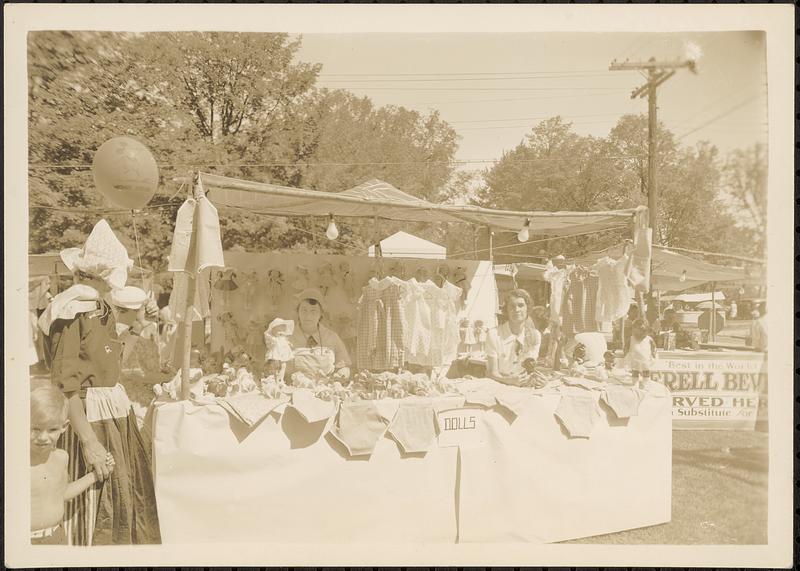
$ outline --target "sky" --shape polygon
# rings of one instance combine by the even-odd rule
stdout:
[[[723,153],[767,141],[767,99],[765,37],[759,32],[659,33],[592,33],[304,34],[297,60],[322,64],[319,86],[347,89],[360,96],[367,96],[377,105],[397,105],[425,113],[435,109],[461,136],[456,159],[469,162],[461,168],[482,168],[518,145],[534,125],[543,119],[561,114],[580,135],[606,136],[623,114],[647,113],[647,99],[631,99],[630,93],[645,82],[639,71],[608,71],[610,62],[658,60],[673,61],[689,57],[697,60],[697,74],[681,68],[658,89],[658,118],[687,146],[707,139]]]

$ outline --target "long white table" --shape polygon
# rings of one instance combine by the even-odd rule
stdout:
[[[330,542],[446,543],[461,542],[553,542],[668,522],[671,514],[671,403],[668,394],[648,394],[640,406],[639,415],[623,422],[605,408],[590,438],[570,438],[553,415],[559,395],[518,396],[517,416],[497,405],[481,413],[485,444],[477,447],[433,447],[425,454],[406,455],[389,435],[382,437],[372,456],[352,458],[329,430],[334,418],[311,425],[289,405],[275,410],[251,431],[234,419],[219,405],[196,405],[188,401],[157,403],[154,416],[154,456],[157,498],[164,542],[168,544],[229,541],[321,543]],[[462,396],[438,398],[436,408],[467,407]],[[491,392],[512,390],[489,381],[469,381],[474,388]]]

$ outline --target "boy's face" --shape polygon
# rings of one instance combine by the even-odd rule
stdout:
[[[67,419],[54,417],[41,411],[32,411],[31,416],[31,429],[30,433],[31,445],[31,452],[43,454],[51,452],[55,447],[58,439],[65,430],[67,425]]]

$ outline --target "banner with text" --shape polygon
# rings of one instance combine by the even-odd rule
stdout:
[[[754,430],[757,418],[761,421],[766,420],[767,366],[765,354],[751,353],[721,356],[710,354],[678,355],[663,353],[656,362],[651,373],[653,380],[662,382],[671,390],[673,405],[672,412],[674,429],[709,429]]]

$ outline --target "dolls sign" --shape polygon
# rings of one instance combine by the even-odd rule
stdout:
[[[756,353],[739,353],[722,358],[706,353],[688,355],[662,351],[650,374],[653,380],[664,383],[671,390],[673,405],[673,427],[677,429],[716,429],[753,430],[759,413],[759,405],[765,413],[767,380],[767,363],[764,355]]]
[[[451,447],[472,448],[479,447],[485,444],[485,440],[484,410],[475,408],[462,408],[443,411],[438,414],[438,423],[439,435],[438,439],[439,447]]]

